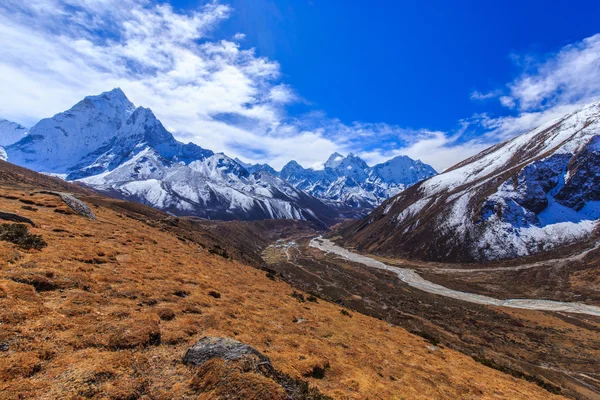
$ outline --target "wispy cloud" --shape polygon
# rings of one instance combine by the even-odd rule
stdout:
[[[0,4],[0,45],[3,55],[0,59],[0,112],[4,117],[30,124],[68,108],[83,97],[120,86],[134,103],[152,108],[165,125],[178,137],[233,156],[252,156],[254,147],[260,146],[264,148],[257,161],[275,161],[299,155],[304,162],[314,162],[340,147],[317,132],[304,131],[294,126],[287,126],[284,106],[299,99],[292,88],[280,82],[280,67],[278,63],[256,55],[253,49],[244,49],[236,42],[212,37],[215,26],[233,12],[228,6],[213,2],[189,13],[179,13],[167,4],[128,0],[39,0],[32,2],[9,1]],[[243,34],[234,36],[235,41],[243,40]]]
[[[541,56],[532,54],[512,54],[510,59],[523,70],[518,78],[506,84],[503,88],[495,89],[484,94],[476,91],[471,94],[471,98],[477,100],[497,98],[502,106],[513,111],[506,115],[492,117],[486,114],[473,116],[463,121],[472,129],[478,129],[480,134],[477,140],[489,144],[508,139],[575,110],[586,104],[600,99],[600,33],[580,41],[566,46],[554,53]]]
[[[499,96],[501,92],[497,90],[489,92],[483,93],[479,91],[475,90],[476,91],[471,92],[470,97],[473,100],[486,100],[498,97]]]
[[[555,54],[550,55],[538,61],[527,56],[526,69],[522,75],[508,86],[510,90],[510,96],[522,111],[535,111],[568,104],[576,104],[600,97],[600,33],[578,42],[568,45]]]

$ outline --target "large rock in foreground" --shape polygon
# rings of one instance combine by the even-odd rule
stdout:
[[[184,363],[199,367],[191,382],[191,388],[199,393],[208,393],[216,398],[230,399],[283,400],[325,400],[330,398],[323,395],[315,388],[310,388],[306,382],[291,377],[275,369],[268,358],[257,350],[245,344],[229,338],[211,337],[203,337],[188,350],[184,357]]]

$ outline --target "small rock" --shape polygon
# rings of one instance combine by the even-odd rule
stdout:
[[[9,344],[5,342],[1,343],[0,344],[0,351],[5,352],[9,350]]]
[[[78,199],[73,195],[68,193],[61,193],[60,196],[63,201],[74,211],[78,214],[89,219],[96,220],[96,216],[87,205],[82,201]]]

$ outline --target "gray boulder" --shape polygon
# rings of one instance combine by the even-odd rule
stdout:
[[[251,356],[256,356],[261,364],[271,365],[270,360],[257,350],[238,341],[229,338],[209,337],[203,337],[188,350],[184,358],[185,363],[191,364],[199,366],[213,358],[220,358],[229,361],[239,360]]]
[[[81,216],[94,220],[96,220],[96,217],[87,204],[80,200],[71,193],[60,192],[46,191],[39,192],[43,194],[48,194],[60,197],[64,203],[76,213]]]

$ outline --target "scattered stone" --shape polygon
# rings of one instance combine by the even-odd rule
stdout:
[[[213,297],[217,299],[221,298],[221,294],[219,292],[213,291],[209,291],[209,293],[208,294]]]
[[[0,350],[1,352],[5,352],[9,350],[9,344],[5,342],[1,343],[0,344]]]
[[[96,216],[87,205],[82,201],[78,199],[73,195],[68,193],[61,193],[60,196],[63,201],[74,211],[78,214],[89,219],[96,220]]]
[[[323,379],[325,376],[326,371],[330,368],[330,367],[329,363],[325,363],[323,366],[317,365],[312,368],[312,370],[304,375],[306,377],[311,377],[317,379]]]
[[[298,292],[294,290],[290,296],[295,298],[298,302],[305,302],[305,298],[303,294]]]
[[[315,303],[318,303],[318,298],[312,294],[311,294],[307,297],[307,301]]]
[[[352,314],[347,311],[344,309],[340,309],[340,313],[345,316],[352,317]]]

